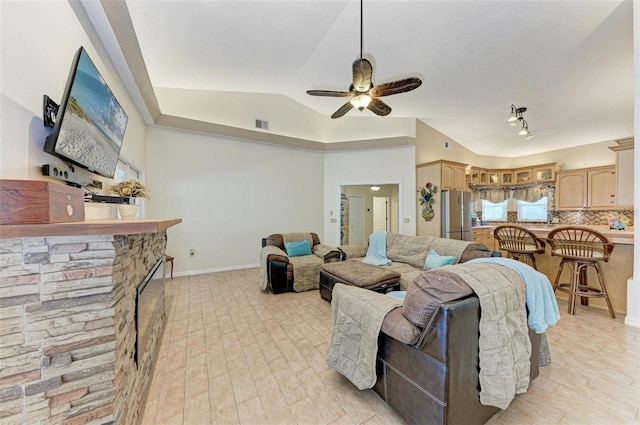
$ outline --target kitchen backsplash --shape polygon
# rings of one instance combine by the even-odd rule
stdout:
[[[578,225],[608,225],[608,218],[615,216],[624,215],[630,219],[629,227],[634,225],[634,210],[602,211],[588,211],[551,211],[551,217],[559,219],[559,223],[554,224],[563,224],[567,225],[571,224]],[[507,221],[510,223],[518,223],[516,211],[507,212]],[[477,213],[479,223],[481,219],[481,213],[479,210]]]

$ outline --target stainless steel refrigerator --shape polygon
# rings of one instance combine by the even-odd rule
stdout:
[[[472,207],[471,192],[452,190],[441,192],[441,237],[445,238],[471,241],[471,223]]]

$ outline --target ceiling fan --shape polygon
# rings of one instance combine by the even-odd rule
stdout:
[[[344,115],[354,107],[362,111],[365,107],[380,116],[387,116],[391,111],[391,107],[378,98],[385,96],[407,92],[418,88],[423,82],[418,78],[409,78],[374,86],[372,82],[373,69],[371,64],[368,60],[363,58],[363,0],[361,0],[361,12],[360,17],[361,35],[360,58],[355,60],[352,65],[353,82],[350,86],[348,91],[316,90],[308,90],[307,94],[315,96],[336,97],[352,97],[352,99],[331,115],[332,119],[338,118]]]

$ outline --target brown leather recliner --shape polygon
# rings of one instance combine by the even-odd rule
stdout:
[[[479,393],[479,350],[478,343],[480,312],[479,300],[475,294],[462,299],[441,303],[414,345],[406,344],[380,332],[377,365],[377,381],[373,389],[397,412],[410,424],[483,424],[499,411],[498,407],[481,405]],[[540,346],[540,335],[530,331],[529,335],[532,345],[530,379],[537,377],[539,372],[538,365]]]
[[[274,294],[294,291],[295,275],[295,268],[291,260],[287,254],[284,241],[287,234],[279,234],[272,234],[267,237],[262,239],[262,246],[263,250],[267,247],[272,247],[266,257],[266,264],[264,264],[268,284]],[[342,258],[340,251],[333,247],[321,243],[317,233],[309,232],[312,242],[311,247],[313,256],[319,264],[332,261],[338,261]],[[319,266],[318,268],[318,281],[319,279]]]

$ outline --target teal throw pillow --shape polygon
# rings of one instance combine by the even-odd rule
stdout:
[[[456,260],[456,256],[444,256],[440,255],[432,248],[426,258],[424,269],[425,271],[436,269],[448,265],[452,265]]]
[[[306,239],[296,242],[284,242],[285,248],[288,256],[291,257],[310,255],[312,254],[309,241]]]

